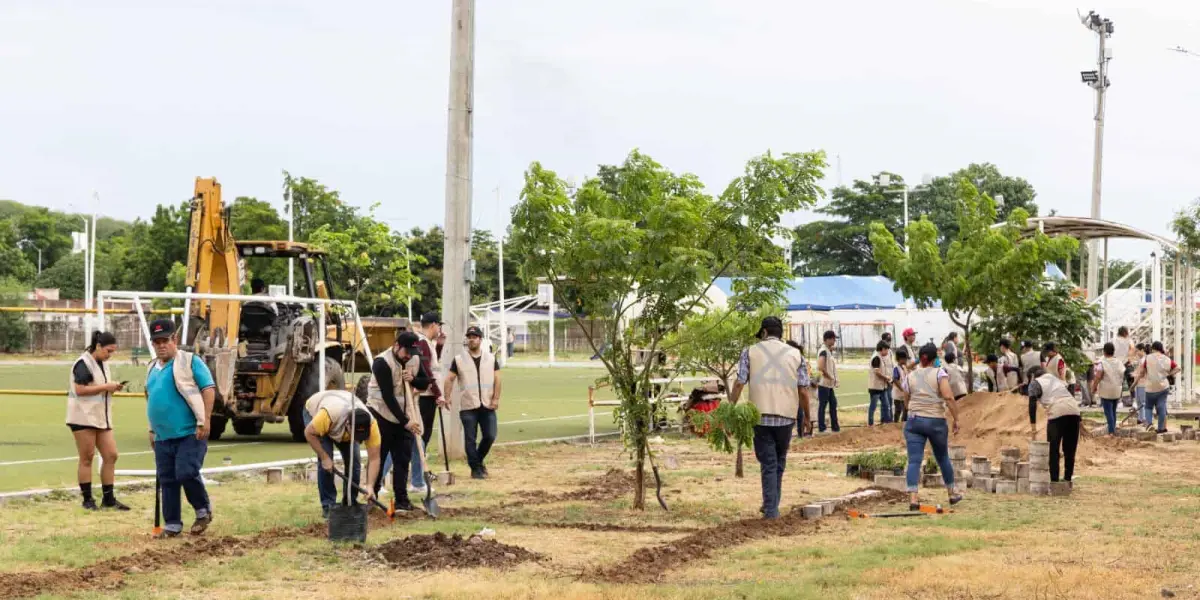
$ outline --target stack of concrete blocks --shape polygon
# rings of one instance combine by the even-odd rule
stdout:
[[[1146,442],[1151,442],[1155,441],[1157,437],[1157,433],[1152,430],[1141,430],[1136,432],[1135,437],[1136,440]]]
[[[972,456],[972,462],[971,469],[973,480],[971,485],[974,489],[981,490],[987,493],[995,493],[995,479],[992,474],[990,459],[983,456]]]
[[[874,478],[874,482],[876,486],[903,492],[907,491],[906,476],[896,476],[889,473],[877,473]]]
[[[1030,493],[1030,462],[1017,462],[1017,476],[1016,480],[1017,492],[1019,494],[1026,494]]]
[[[1015,447],[1005,447],[1000,449],[1001,459],[1000,477],[996,482],[995,491],[999,494],[1015,494],[1018,490],[1018,465],[1020,457],[1020,450]]]
[[[1158,442],[1173,442],[1177,441],[1177,434],[1169,432],[1158,434]]]
[[[1193,426],[1185,425],[1180,426],[1181,431],[1182,439],[1188,441],[1196,441],[1196,432]]]
[[[1032,495],[1039,496],[1049,495],[1050,487],[1049,456],[1049,442],[1041,441],[1034,441],[1030,443],[1029,458],[1029,491]]]
[[[967,450],[965,446],[949,446],[949,456],[954,475],[956,491],[960,493],[971,485],[972,479],[972,475],[967,466]]]
[[[793,510],[799,509],[802,517],[807,520],[818,520],[826,516],[830,516],[839,508],[848,503],[858,500],[868,499],[874,496],[879,496],[881,492],[874,490],[864,490],[864,491],[852,493],[844,496],[821,500],[815,502],[807,505],[794,507]]]

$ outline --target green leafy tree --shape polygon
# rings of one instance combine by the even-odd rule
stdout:
[[[472,302],[478,304],[499,300],[499,267],[498,244],[489,230],[473,230],[471,247],[476,266],[476,278],[472,285]],[[534,290],[521,278],[520,263],[511,252],[507,252],[505,258],[505,293],[507,298],[530,294]]]
[[[29,330],[23,313],[6,313],[0,313],[0,352],[10,353],[23,351],[28,346]],[[17,306],[23,303],[29,290],[28,287],[13,277],[0,277],[0,306]]]
[[[937,177],[927,186],[918,187],[910,196],[910,220],[917,215],[927,216],[934,224],[940,234],[938,242],[942,251],[947,250],[952,242],[959,238],[958,231],[959,225],[957,217],[960,198],[967,192],[962,186],[970,185],[980,194],[993,198],[1002,194],[1004,201],[1003,206],[996,206],[994,223],[1004,222],[1019,209],[1029,216],[1036,216],[1039,210],[1035,202],[1036,193],[1031,184],[1023,178],[1003,175],[992,163],[973,164],[943,177]]]
[[[127,243],[124,248],[118,283],[122,289],[135,290],[165,290],[171,266],[176,262],[187,263],[188,227],[190,215],[190,204],[185,202],[177,206],[158,205],[154,215],[148,223],[138,220],[131,226]]]
[[[237,197],[233,204],[230,213],[230,232],[235,240],[241,241],[258,240],[287,240],[287,223],[270,203],[247,197]],[[250,278],[260,278],[269,285],[273,284],[280,285],[287,281],[287,261],[275,258],[259,258],[249,257],[245,259],[248,282]]]
[[[316,231],[324,227],[334,231],[343,231],[354,225],[358,217],[356,209],[342,201],[339,193],[313,179],[301,177],[297,178],[284,170],[284,190],[285,200],[290,193],[295,212],[294,236],[296,241],[308,242]],[[284,204],[286,214],[288,205],[286,200]]]
[[[355,220],[349,228],[337,231],[327,224],[312,233],[311,242],[328,253],[329,268],[334,281],[346,286],[364,314],[377,313],[385,309],[395,313],[396,305],[404,303],[408,290],[412,288],[405,263],[403,240],[391,232],[387,225],[367,216]]]
[[[945,250],[940,249],[938,228],[925,217],[908,227],[910,250],[907,255],[894,235],[881,223],[871,224],[871,242],[882,273],[892,278],[897,288],[920,308],[929,308],[939,303],[970,340],[972,325],[981,317],[1020,310],[1029,291],[1041,282],[1046,263],[1066,257],[1078,249],[1078,241],[1068,237],[1051,238],[1037,231],[1022,239],[1021,229],[1029,215],[1023,209],[1012,211],[1004,225],[995,228],[996,210],[992,198],[980,194],[970,182],[964,180],[958,185],[959,203],[953,208],[957,216],[956,237]],[[971,350],[967,347],[965,365],[972,365]],[[972,378],[968,378],[969,389],[973,385]]]
[[[813,205],[822,192],[818,185],[825,163],[824,152],[763,155],[750,160],[742,173],[716,198],[707,194],[696,176],[688,174],[677,175],[635,149],[621,165],[603,166],[579,188],[571,188],[556,174],[535,161],[525,173],[525,184],[510,227],[514,254],[524,258],[523,275],[528,282],[543,277],[555,282],[555,293],[561,305],[579,304],[573,316],[587,335],[593,350],[609,344],[600,356],[620,404],[615,413],[636,466],[634,508],[645,509],[645,461],[658,475],[649,446],[651,378],[656,361],[635,362],[635,347],[656,355],[665,337],[699,306],[716,279],[736,270],[742,277],[735,282],[735,306],[763,306],[778,303],[789,278],[787,267],[770,239],[786,232],[780,225],[781,214]],[[582,314],[604,320],[604,328],[584,327]]]
[[[903,179],[889,172],[892,182],[888,188],[879,184],[879,173],[871,181],[857,180],[849,187],[837,187],[830,192],[830,202],[816,211],[833,218],[809,222],[796,228],[794,235],[796,242],[793,246],[793,270],[799,276],[852,275],[878,275],[878,267],[873,257],[869,237],[869,223],[881,222],[893,234],[902,235],[903,217],[903,204],[897,190]]]
[[[0,277],[13,279],[24,282],[32,281],[36,273],[36,265],[30,262],[17,243],[22,239],[19,230],[14,222],[8,218],[0,218]]]
[[[439,227],[434,227],[426,231],[416,228],[410,231],[406,239],[412,254],[424,258],[419,264],[414,260],[412,267],[415,280],[414,285],[416,291],[413,304],[414,319],[424,312],[438,310],[440,306],[443,275],[444,245],[444,231]]]
[[[28,260],[36,266],[38,259],[38,249],[40,249],[43,268],[54,264],[71,250],[72,242],[69,231],[60,217],[62,213],[52,213],[49,209],[41,207],[30,207],[16,219],[21,238],[30,241],[24,248]]]
[[[67,254],[49,268],[43,270],[42,274],[36,278],[36,287],[47,289],[55,288],[59,290],[59,297],[65,299],[81,299],[85,298],[84,285],[84,270],[85,262],[83,253]],[[96,263],[96,278],[95,287],[97,291],[109,289],[113,289],[111,275],[111,270],[107,256],[98,256]]]
[[[975,342],[978,347],[992,349],[998,348],[999,339],[1012,335],[1014,340],[1030,340],[1039,345],[1051,341],[1055,342],[1065,361],[1077,373],[1083,374],[1089,362],[1082,349],[1090,342],[1090,333],[1099,327],[1099,309],[1085,300],[1071,284],[1063,282],[1046,282],[1030,289],[1026,303],[1015,310],[991,315],[977,326]]]

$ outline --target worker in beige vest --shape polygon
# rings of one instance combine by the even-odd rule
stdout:
[[[888,375],[889,383],[885,388],[885,396],[884,400],[891,411],[893,406],[893,398],[891,380],[896,362],[895,358],[897,346],[893,341],[892,333],[885,331],[881,336],[881,341],[887,344],[889,351],[886,356],[883,356],[884,370]],[[893,412],[888,422],[896,422],[895,413]]]
[[[161,539],[175,537],[182,533],[181,490],[195,512],[196,518],[190,530],[193,535],[202,534],[211,523],[213,516],[211,502],[200,471],[207,453],[207,442],[212,426],[212,416],[216,395],[215,381],[210,370],[200,357],[178,348],[175,323],[170,319],[159,319],[149,325],[151,342],[156,358],[151,363],[146,374],[147,415],[156,465],[156,474],[161,492],[164,527],[156,536]]]
[[[950,375],[945,369],[934,366],[938,353],[938,348],[930,342],[921,348],[919,367],[907,375],[902,383],[902,391],[906,398],[910,415],[904,429],[908,462],[906,474],[906,486],[910,496],[910,510],[919,510],[919,483],[926,444],[931,446],[933,455],[941,471],[950,505],[958,504],[963,497],[954,490],[955,474],[948,454],[949,436],[959,432],[957,403],[953,399],[949,383]],[[951,421],[948,426],[946,417],[948,411]]]
[[[895,364],[892,369],[892,376],[889,390],[893,399],[893,422],[907,422],[907,397],[902,388],[904,379],[915,367],[915,361],[909,356],[906,346],[902,346],[895,351]]]
[[[1150,352],[1142,360],[1134,375],[1134,386],[1144,383],[1145,388],[1144,419],[1147,425],[1154,422],[1154,413],[1157,412],[1157,432],[1166,433],[1167,402],[1173,377],[1181,371],[1174,361],[1165,355],[1165,350],[1161,341],[1155,341],[1150,346]]]
[[[902,333],[903,344],[901,348],[905,349],[910,361],[914,367],[918,364],[918,356],[921,345],[917,343],[917,331],[911,327],[905,329]]]
[[[1022,343],[1022,353],[1020,357],[1020,373],[1021,385],[1020,393],[1027,396],[1027,386],[1030,380],[1029,373],[1034,367],[1041,366],[1041,360],[1038,352],[1034,349],[1034,345],[1032,341],[1027,340]]]
[[[488,475],[485,460],[497,436],[497,412],[500,402],[500,365],[497,357],[483,347],[483,332],[479,327],[471,326],[466,331],[467,349],[452,360],[446,380],[445,395],[439,404],[444,408],[448,407],[457,383],[460,390],[460,416],[464,429],[464,446],[473,479],[486,479]],[[477,434],[482,436],[477,445]]]
[[[380,431],[381,453],[385,457],[380,477],[375,480],[374,492],[379,495],[389,464],[395,469],[393,476],[393,510],[405,512],[414,510],[407,492],[408,472],[416,437],[421,435],[423,424],[416,411],[417,398],[409,398],[408,390],[415,390],[413,394],[428,388],[431,377],[423,370],[417,346],[418,335],[406,331],[399,334],[390,349],[381,353],[373,361],[371,375],[368,382],[365,401]]]
[[[1115,435],[1117,423],[1117,407],[1122,395],[1122,387],[1124,382],[1125,368],[1124,360],[1115,356],[1116,346],[1115,342],[1109,342],[1104,345],[1103,351],[1104,357],[1094,365],[1091,386],[1092,397],[1100,397],[1109,435]]]
[[[379,426],[364,403],[347,390],[338,389],[336,382],[330,382],[330,388],[311,395],[304,404],[305,438],[318,458],[317,487],[323,515],[327,519],[332,508],[337,502],[337,492],[335,484],[333,450],[337,448],[341,456],[344,468],[342,473],[350,478],[350,485],[343,481],[344,496],[357,505],[360,491],[368,503],[374,498],[381,466],[380,453],[382,439]],[[359,486],[361,465],[359,443],[364,444],[367,450],[367,486]]]
[[[839,384],[836,358],[834,351],[838,338],[837,334],[831,330],[826,330],[823,335],[823,347],[819,350],[817,364],[820,375],[818,386],[818,432],[826,432],[826,411],[828,411],[829,419],[829,425],[833,432],[840,432],[837,410],[837,399],[835,391]]]
[[[886,341],[881,341],[877,343],[875,352],[872,356],[868,367],[867,384],[869,399],[868,426],[873,426],[876,406],[879,405],[880,417],[880,422],[885,424],[892,421],[892,407],[887,395],[892,373],[891,370],[890,349]]]
[[[1060,452],[1063,459],[1063,481],[1071,482],[1073,476],[1075,455],[1078,444],[1081,421],[1080,412],[1076,399],[1068,390],[1064,381],[1038,366],[1031,371],[1032,380],[1029,385],[1028,393],[1031,399],[1039,402],[1047,410],[1047,440],[1050,446],[1049,455],[1049,465],[1051,482],[1056,482],[1060,480],[1059,460]]]
[[[1004,375],[1004,383],[1002,391],[1016,391],[1019,386],[1020,378],[1020,360],[1016,353],[1012,351],[1012,342],[1006,338],[999,341],[998,363],[1001,371]]]
[[[1055,342],[1046,342],[1043,347],[1043,354],[1045,357],[1043,366],[1046,373],[1058,378],[1066,383],[1067,377],[1067,367],[1066,363],[1058,352]]]
[[[964,372],[957,363],[957,355],[953,353],[946,353],[943,358],[943,365],[949,377],[949,384],[952,394],[954,400],[961,400],[967,393],[967,387]]]
[[[754,428],[754,450],[761,469],[762,501],[760,511],[766,519],[778,519],[781,499],[783,475],[793,427],[796,423],[796,416],[800,415],[800,429],[810,427],[809,406],[809,377],[805,363],[799,350],[781,341],[783,330],[782,321],[776,317],[767,317],[762,320],[757,336],[761,341],[743,351],[738,363],[737,376],[729,397],[732,403],[737,403],[743,390],[748,387],[751,401],[760,413],[760,421]]]
[[[73,364],[68,389],[66,424],[72,432],[79,457],[77,472],[77,479],[82,496],[82,507],[89,510],[98,509],[92,494],[93,459],[98,449],[102,459],[101,476],[103,495],[99,508],[127,511],[129,507],[116,500],[114,493],[115,465],[118,458],[117,446],[113,432],[112,407],[113,399],[112,394],[123,389],[123,383],[112,379],[108,361],[117,349],[116,337],[108,332],[94,331],[88,348]]]

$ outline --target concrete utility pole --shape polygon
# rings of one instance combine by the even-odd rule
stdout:
[[[445,217],[444,270],[442,305],[446,339],[442,361],[443,369],[448,369],[452,357],[462,352],[465,345],[465,331],[469,321],[470,283],[474,278],[474,268],[471,262],[470,236],[471,232],[474,53],[474,0],[453,0],[448,123]],[[446,419],[447,451],[451,458],[464,458],[463,431],[458,415],[460,404],[456,398],[451,398],[451,406]]]
[[[1091,218],[1101,218],[1101,188],[1103,135],[1105,104],[1105,93],[1110,84],[1107,65],[1111,58],[1111,49],[1107,48],[1106,41],[1112,35],[1114,28],[1111,20],[1100,17],[1093,10],[1086,15],[1081,15],[1080,20],[1085,27],[1097,34],[1098,38],[1097,70],[1080,72],[1082,81],[1096,90],[1093,176],[1092,181]],[[1099,280],[1098,273],[1098,265],[1099,249],[1097,240],[1089,240],[1088,246],[1087,289],[1087,296],[1089,300],[1097,298]]]

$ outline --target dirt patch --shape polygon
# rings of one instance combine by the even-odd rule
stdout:
[[[127,574],[148,573],[201,559],[228,556],[242,556],[247,552],[265,549],[288,540],[325,534],[328,528],[324,522],[301,528],[280,528],[268,530],[246,537],[200,538],[182,542],[169,540],[162,541],[160,546],[120,557],[109,559],[80,569],[9,573],[0,574],[0,600],[29,597],[50,593],[86,590],[113,590],[121,587]]]
[[[524,491],[513,493],[522,500],[520,501],[503,505],[505,507],[573,501],[608,501],[630,493],[633,488],[634,480],[633,475],[621,469],[611,468],[601,478],[587,484],[575,491],[553,494],[538,490]]]
[[[541,560],[542,556],[522,548],[475,536],[465,538],[457,533],[451,537],[440,532],[430,535],[415,535],[387,542],[372,550],[371,554],[383,563],[400,569],[433,570],[464,568],[508,568],[525,562]]]
[[[1011,446],[1021,449],[1022,457],[1027,458],[1031,439],[1027,397],[1016,394],[983,392],[974,392],[958,402],[960,432],[951,438],[951,445],[966,445],[969,455],[986,456],[995,460],[1000,457],[999,448]],[[793,442],[791,449],[798,452],[843,450],[859,451],[887,446],[904,447],[903,423],[865,427]],[[1084,431],[1078,451],[1080,458],[1097,452],[1119,451],[1132,447],[1096,441],[1102,439],[1087,435],[1088,425],[1080,425]],[[1046,416],[1045,409],[1039,406],[1037,428],[1039,440],[1045,440]]]
[[[818,532],[820,528],[820,521],[804,520],[798,512],[791,512],[774,521],[757,518],[734,521],[701,530],[677,540],[656,546],[641,548],[625,559],[617,563],[597,568],[584,573],[584,580],[627,584],[656,583],[666,572],[708,557],[719,550],[770,537],[789,536]],[[842,508],[856,508],[888,502],[890,495],[877,495],[850,503]]]

